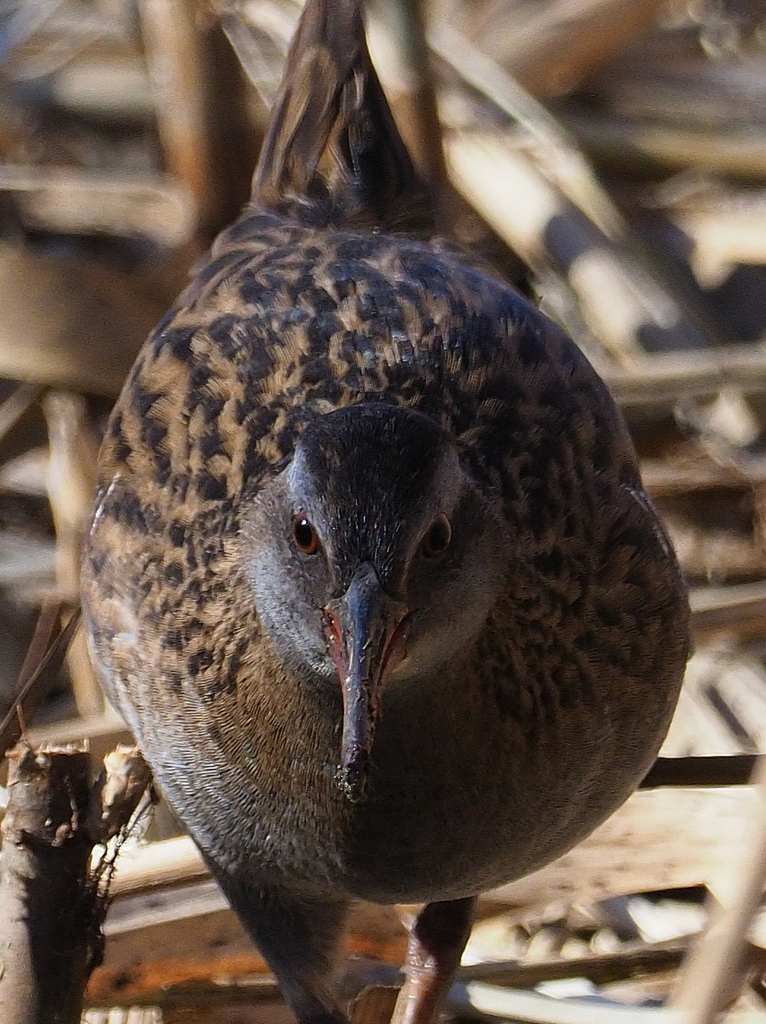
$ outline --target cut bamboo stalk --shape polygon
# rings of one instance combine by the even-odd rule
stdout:
[[[158,126],[168,171],[187,188],[196,201],[200,220],[206,227],[219,216],[216,176],[207,125],[204,55],[195,18],[200,12],[194,0],[141,0],[139,7],[144,45],[151,79]]]
[[[59,598],[72,604],[79,603],[79,584],[82,549],[96,488],[97,443],[88,423],[86,402],[79,396],[64,392],[50,392],[42,402],[48,428],[50,454],[46,482],[56,533],[56,573]],[[89,657],[85,635],[81,632],[74,637],[67,658],[77,710],[84,718],[103,712],[104,700],[100,684]]]
[[[766,882],[766,756],[762,756],[752,779],[758,800],[738,868],[722,879],[717,889],[720,898],[709,903],[709,924],[690,954],[688,961],[680,976],[670,1005],[679,1012],[684,1024],[713,1024],[723,1010],[735,999],[743,980],[746,935],[751,921],[760,904]]]
[[[642,169],[671,168],[689,168],[760,182],[766,180],[766,133],[761,127],[726,131],[697,131],[674,125],[664,125],[660,123],[632,122],[591,112],[586,115],[561,112],[562,120],[588,154],[600,162],[619,167],[629,167],[633,173]]]
[[[105,234],[119,236],[143,236],[163,246],[176,247],[190,241],[195,229],[195,207],[186,191],[159,176],[120,176],[61,168],[5,166],[0,167],[0,192],[12,195],[22,221],[28,227],[57,233],[86,234]]]
[[[446,213],[445,204],[448,185],[440,123],[425,27],[423,0],[386,0],[374,4],[373,9],[378,30],[374,37],[380,43],[380,36],[384,35],[388,44],[384,60],[379,57],[377,62],[402,134],[414,159],[431,184],[435,197],[435,205],[443,222]],[[440,230],[446,230],[448,225],[442,224]]]
[[[82,547],[95,493],[98,444],[88,422],[87,406],[83,398],[75,394],[61,391],[48,393],[42,403],[48,429],[49,455],[46,478],[46,485],[57,535],[57,584],[61,599],[76,605],[79,599],[79,571]]]
[[[537,155],[547,177],[560,188],[563,194],[588,217],[611,239],[621,238],[626,230],[624,219],[598,180],[572,137],[555,117],[498,64],[472,44],[467,37],[445,21],[431,24],[428,36],[430,46],[436,54],[458,73],[465,83],[480,92],[500,110],[520,126],[535,144]]]
[[[159,132],[164,152],[167,171],[187,188],[196,201],[200,227],[204,236],[214,234],[235,217],[249,194],[250,170],[255,161],[247,151],[252,140],[247,137],[242,84],[236,59],[218,23],[201,0],[141,0],[139,8],[143,41],[152,84]]]
[[[636,257],[615,246],[595,226],[566,202],[561,194],[545,178],[531,159],[515,146],[512,139],[459,131],[446,136],[446,149],[451,177],[459,191],[492,227],[533,269],[549,262],[565,276],[577,296],[586,323],[607,354],[619,364],[628,368],[640,360],[647,347],[695,349],[708,347],[709,341],[689,320],[676,300]]]

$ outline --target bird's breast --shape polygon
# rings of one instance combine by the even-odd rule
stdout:
[[[455,898],[487,889],[538,868],[588,833],[625,798],[653,757],[661,728],[636,735],[634,702],[626,700],[623,714],[595,704],[574,705],[534,727],[507,707],[503,713],[483,689],[445,683],[385,699],[373,749],[373,766],[365,799],[353,804],[345,796],[335,777],[340,741],[340,708],[332,701],[306,715],[276,724],[256,715],[246,731],[237,726],[237,747],[210,748],[200,771],[199,740],[191,730],[149,740],[150,753],[160,753],[159,777],[196,840],[210,857],[261,884],[272,883],[382,902],[412,902]]]

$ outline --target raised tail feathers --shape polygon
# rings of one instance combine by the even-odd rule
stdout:
[[[397,129],[369,55],[360,0],[307,0],[288,56],[284,78],[254,177],[253,202],[259,207],[283,213],[301,221],[322,226],[386,230],[425,235],[433,230],[433,200],[427,184],[417,171]]]

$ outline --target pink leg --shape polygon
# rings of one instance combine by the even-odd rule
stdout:
[[[451,984],[469,935],[475,909],[476,897],[429,904],[425,906],[411,929],[406,962],[404,969],[406,979],[397,1000],[391,1024],[431,1024]]]

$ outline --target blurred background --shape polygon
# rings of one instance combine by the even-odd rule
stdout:
[[[443,232],[486,259],[567,328],[613,389],[634,435],[647,488],[661,510],[691,587],[696,650],[664,755],[733,755],[739,776],[766,745],[766,3],[759,0],[433,0],[374,0],[370,5],[370,47],[404,135],[439,194]],[[76,606],[79,556],[95,483],[96,452],[106,418],[141,342],[183,286],[190,267],[243,204],[300,5],[296,0],[3,0],[0,4],[0,717],[7,712],[40,606],[53,600]],[[702,927],[704,894],[732,868],[753,809],[740,788],[723,799],[668,793],[645,814],[649,829],[612,838],[636,870],[601,880],[602,909],[594,910],[594,881],[562,883],[570,898],[519,897],[485,928],[491,956],[543,958],[619,952],[625,943],[669,943]],[[98,752],[125,732],[103,700],[80,637],[55,688],[36,715],[36,736],[60,740],[87,734]],[[686,939],[654,978],[655,988],[632,999],[661,998]],[[740,999],[766,1016],[762,965]],[[193,947],[205,963],[216,945],[209,935]],[[199,1020],[250,1020],[221,1009]],[[161,815],[156,838],[171,836],[174,824]],[[217,955],[240,948],[227,932]],[[682,830],[672,850],[663,845],[675,825]]]

